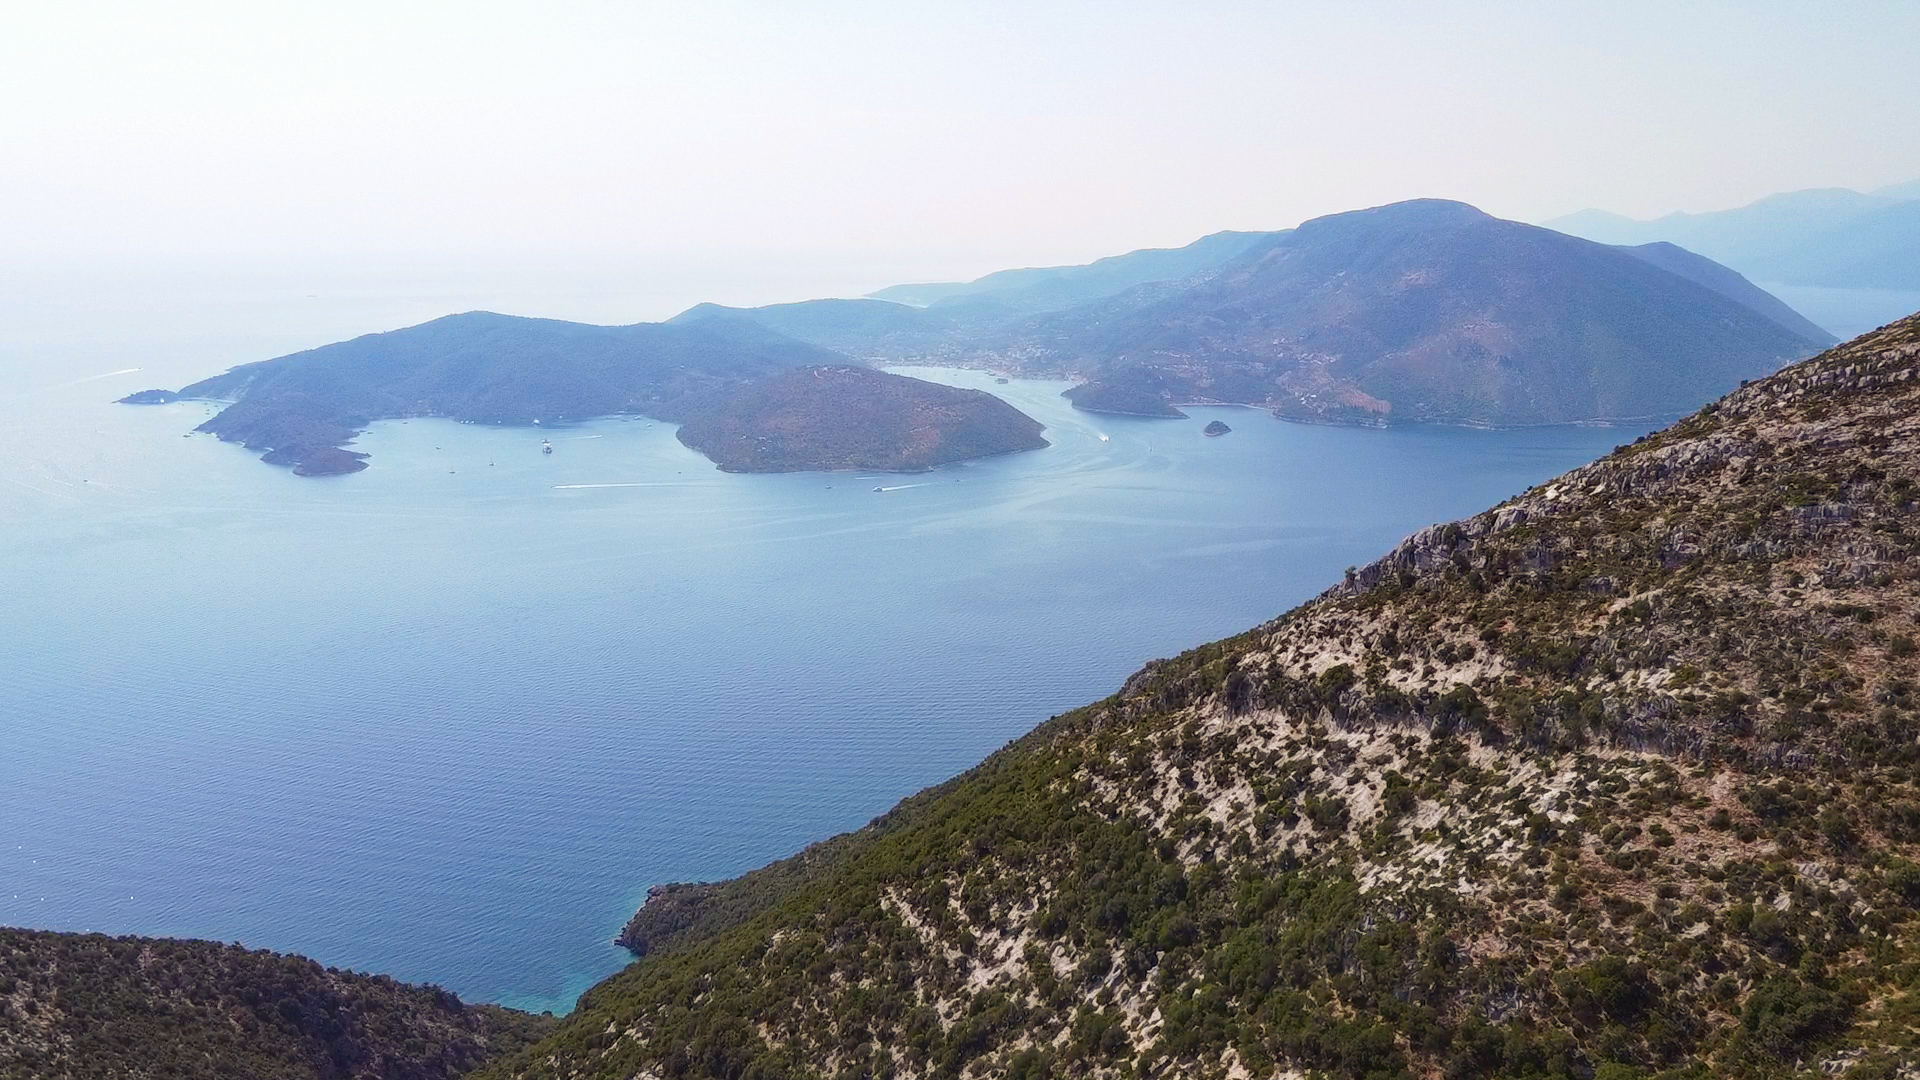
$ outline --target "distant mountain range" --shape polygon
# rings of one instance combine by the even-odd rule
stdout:
[[[1920,180],[1863,193],[1847,189],[1814,189],[1773,195],[1743,207],[1706,213],[1674,213],[1646,222],[1592,208],[1544,223],[1548,228],[1610,244],[1641,244],[1657,241],[1672,242],[1727,265],[1756,280],[1792,285],[1840,288],[1920,289]]]
[[[1620,249],[1486,215],[1462,203],[1420,200],[1321,218],[1283,232],[1218,234],[1182,249],[1136,253],[1080,267],[989,276],[967,286],[926,286],[905,294],[932,303],[923,309],[873,299],[825,300],[752,309],[694,308],[675,322],[722,314],[872,361],[946,363],[1084,380],[1068,394],[1084,409],[1176,417],[1182,401],[1258,404],[1290,418],[1369,423],[1424,421],[1497,425],[1619,421],[1672,416],[1832,342],[1833,338],[1731,269],[1669,244]],[[986,300],[1066,287],[1085,302],[1047,310],[1034,301],[988,305]]]
[[[1141,250],[1083,265],[1001,271],[972,282],[899,286],[862,298],[816,300],[746,309],[700,304],[664,323],[601,326],[473,312],[244,366],[176,391],[148,390],[124,400],[142,404],[194,397],[231,403],[201,427],[307,476],[356,471],[366,458],[346,445],[374,419],[423,415],[499,424],[554,423],[629,412],[682,423],[681,439],[732,470],[921,469],[965,457],[1045,446],[1034,423],[997,399],[914,380],[890,381],[857,365],[932,363],[1076,380],[1067,396],[1086,410],[1178,417],[1180,403],[1249,403],[1297,420],[1370,424],[1429,422],[1502,426],[1667,419],[1834,341],[1828,334],[1729,267],[1667,241],[1640,241],[1622,248],[1492,217],[1460,202],[1417,200],[1314,219],[1291,231],[1214,233],[1182,248]]]
[[[612,327],[473,312],[238,367],[175,392],[153,389],[122,400],[138,405],[201,398],[232,403],[198,429],[264,452],[264,461],[291,466],[301,475],[337,474],[365,468],[365,455],[344,447],[374,419],[426,416],[495,424],[551,424],[628,412],[686,424],[695,432],[731,434],[687,441],[734,470],[923,469],[964,457],[1044,446],[1036,424],[995,397],[871,371],[848,373],[845,356],[774,332],[749,319],[716,318]],[[824,367],[838,373],[828,380],[805,378]],[[865,423],[879,413],[889,414],[882,426]],[[755,442],[754,452],[741,452],[742,439]]]
[[[1243,255],[1200,284],[1160,298],[1130,293],[1017,329],[1006,349],[1028,363],[1091,376],[1072,396],[1089,405],[1149,413],[1185,400],[1258,403],[1294,419],[1361,422],[1426,421],[1496,425],[1622,421],[1670,417],[1831,342],[1808,323],[1793,329],[1698,280],[1664,269],[1652,258],[1489,216],[1463,203],[1423,200],[1316,219]]]
[[[862,298],[821,299],[743,309],[711,304],[699,304],[668,321],[677,324],[721,314],[737,315],[784,334],[858,357],[882,360],[941,352],[960,342],[997,332],[1012,320],[1026,315],[1069,309],[1145,285],[1200,279],[1255,246],[1283,234],[1276,232],[1220,232],[1175,249],[1143,249],[1081,265],[1001,270],[970,282],[901,285],[885,288]]]
[[[1257,245],[1272,240],[1278,232],[1225,232],[1215,233],[1176,249],[1143,249],[1082,265],[1002,270],[965,283],[897,285],[869,294],[873,298],[915,306],[962,307],[984,305],[1010,311],[1034,312],[1066,309],[1147,283],[1178,280],[1212,272],[1217,267]]]
[[[1811,341],[1830,341],[1834,338],[1826,329],[1816,325],[1782,301],[1724,265],[1671,243],[1662,241],[1633,246],[1622,246],[1618,249],[1710,289],[1766,317],[1791,333]]]

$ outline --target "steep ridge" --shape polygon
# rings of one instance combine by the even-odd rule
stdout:
[[[1627,253],[1717,292],[1766,317],[1799,338],[1824,345],[1836,343],[1833,336],[1801,315],[1776,297],[1755,285],[1736,271],[1672,243],[1662,241],[1620,248]]]
[[[1058,718],[871,826],[735,883],[675,894],[675,914],[628,930],[656,946],[642,961],[587,993],[559,1033],[487,1073],[524,1077],[1167,1076],[1545,1077],[1891,1075],[1915,1064],[1920,954],[1920,514],[1920,315],[1743,387],[1684,421],[1468,520],[1424,530],[1315,600],[1255,630],[1146,667],[1111,698]]]
[[[0,1078],[197,1078],[205,1080],[348,1080],[438,1080],[462,1075],[490,1059],[527,1045],[551,1029],[556,1021],[491,1006],[470,1006],[443,990],[325,968],[310,960],[213,942],[55,933],[0,928]]]
[[[1797,333],[1716,290],[1624,251],[1532,226],[1496,219],[1462,203],[1419,200],[1319,218],[1260,246],[1193,287],[1160,297],[1127,296],[1030,321],[1012,330],[997,351],[1007,365],[1088,377],[1069,397],[1091,408],[1116,400],[1166,405],[1210,401],[1266,405],[1289,418],[1363,423],[1440,422],[1502,426],[1676,418],[1749,378],[1761,376],[1832,341],[1824,332]]]

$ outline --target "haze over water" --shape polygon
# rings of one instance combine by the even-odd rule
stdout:
[[[1046,424],[1053,448],[919,475],[725,475],[675,441],[671,425],[615,418],[547,432],[422,421],[380,423],[358,443],[374,467],[352,477],[305,481],[191,430],[208,406],[113,406],[113,397],[397,322],[431,297],[346,301],[262,295],[196,319],[19,310],[0,346],[0,612],[11,641],[0,657],[7,753],[0,757],[0,924],[234,939],[452,988],[468,998],[558,1010],[627,957],[608,942],[653,883],[734,875],[867,820],[914,790],[952,775],[1049,716],[1108,694],[1141,663],[1251,626],[1312,595],[1421,525],[1472,513],[1639,434],[1619,429],[1378,431],[1286,425],[1252,409],[1199,409],[1184,423],[1075,413],[1048,382],[997,383],[978,372],[917,373],[995,391]],[[1222,439],[1199,434],[1216,417],[1235,429]]]

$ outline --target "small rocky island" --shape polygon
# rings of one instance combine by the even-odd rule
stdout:
[[[118,403],[144,405],[170,404],[181,399],[176,392],[161,389],[149,389],[132,394],[119,400]]]
[[[1223,422],[1216,420],[1207,424],[1202,433],[1208,437],[1218,437],[1229,433],[1232,429]]]
[[[175,391],[149,389],[120,400],[128,404],[166,404],[186,399],[225,402],[227,407],[196,429],[262,452],[262,460],[308,477],[346,474],[367,468],[367,454],[346,448],[373,420],[438,416],[473,423],[549,425],[612,415],[640,415],[682,424],[681,441],[732,472],[834,470],[918,471],[965,459],[1046,447],[1041,425],[993,395],[890,374],[852,364],[846,357],[726,314],[682,321],[610,327],[474,312],[250,364]]]

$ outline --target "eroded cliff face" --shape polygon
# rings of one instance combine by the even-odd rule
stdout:
[[[1424,530],[1315,600],[1265,626],[1143,669],[1112,698],[1051,721],[968,774],[812,856],[715,889],[725,911],[590,993],[561,1033],[500,1069],[517,1076],[1449,1076],[1630,1076],[1691,1067],[1697,1075],[1890,1074],[1915,1066],[1920,884],[1920,508],[1920,316],[1743,388],[1688,420],[1466,521]]]

